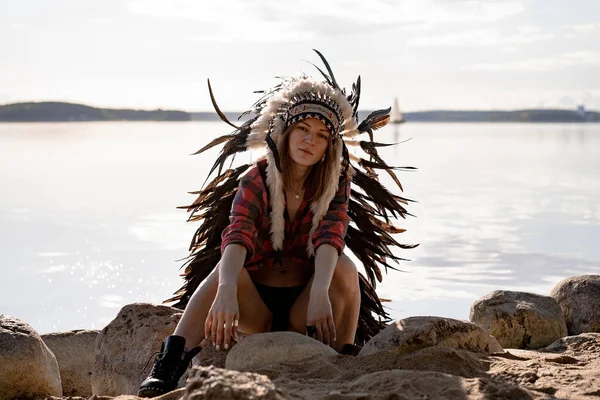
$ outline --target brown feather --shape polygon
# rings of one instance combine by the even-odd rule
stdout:
[[[208,87],[211,100],[212,103],[215,110],[222,121],[235,128],[238,130],[241,130],[241,128],[235,125],[229,121],[225,115],[219,108],[217,104],[211,87],[210,81],[211,80],[207,79]]]
[[[393,170],[390,169],[386,170],[386,171],[394,181],[397,185],[401,191],[404,191],[402,186],[401,183],[396,175]]]
[[[375,118],[371,125],[370,125],[373,130],[377,130],[387,125],[390,119],[390,115],[386,115],[379,117]]]
[[[233,134],[228,134],[230,135],[225,135],[217,138],[213,140],[208,144],[201,149],[190,155],[197,155],[217,145],[227,141],[235,137]]]

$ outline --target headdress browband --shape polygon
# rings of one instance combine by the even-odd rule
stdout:
[[[308,118],[314,118],[319,120],[325,124],[329,131],[332,138],[336,137],[344,128],[344,118],[339,104],[329,96],[318,93],[310,92],[306,92],[294,96],[291,100],[289,104],[282,113],[281,117],[285,124],[286,129],[295,123]]]

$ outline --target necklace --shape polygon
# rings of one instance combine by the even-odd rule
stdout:
[[[301,194],[303,190],[304,189],[301,189],[297,191],[295,189],[291,188],[292,193],[295,198],[296,199],[298,200],[299,199]]]

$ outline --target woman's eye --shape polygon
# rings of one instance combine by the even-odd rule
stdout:
[[[328,139],[328,136],[324,134],[319,134],[319,137],[326,140]]]

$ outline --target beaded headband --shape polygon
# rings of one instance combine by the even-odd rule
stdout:
[[[344,128],[343,124],[344,120],[342,112],[338,103],[330,97],[319,93],[310,92],[306,92],[297,95],[292,98],[287,109],[280,117],[284,120],[286,129],[295,123],[308,118],[314,118],[324,123],[329,131],[332,138],[338,135]]]

